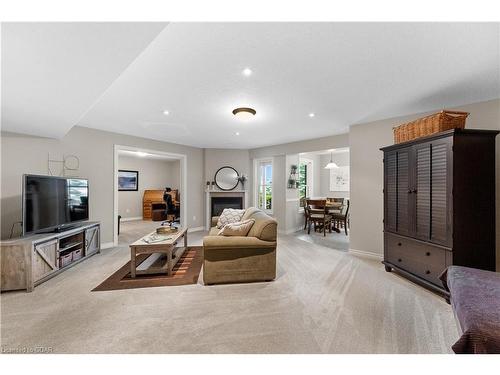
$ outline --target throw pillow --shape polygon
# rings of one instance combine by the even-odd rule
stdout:
[[[230,223],[225,225],[218,233],[218,235],[225,236],[247,236],[248,233],[254,224],[255,223],[255,219],[249,219],[244,221],[235,223]]]
[[[221,229],[224,225],[241,221],[241,219],[245,211],[244,209],[237,209],[228,208],[224,209],[219,218],[217,224],[217,228]]]

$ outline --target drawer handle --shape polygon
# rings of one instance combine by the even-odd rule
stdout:
[[[398,262],[402,262],[402,259],[400,258],[399,257]]]
[[[400,242],[399,241],[397,245],[399,246],[402,246],[402,243]]]
[[[430,252],[426,252],[426,256],[430,256],[432,254]]]
[[[427,271],[425,272],[427,275],[431,273],[429,270],[425,270]]]

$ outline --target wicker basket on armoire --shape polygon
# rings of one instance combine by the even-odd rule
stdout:
[[[466,119],[469,114],[468,112],[464,112],[447,110],[441,110],[443,111],[397,126],[393,129],[394,133],[394,141],[396,144],[413,140],[425,136],[452,129],[464,129],[465,125]]]

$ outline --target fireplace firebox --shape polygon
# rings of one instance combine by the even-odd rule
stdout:
[[[211,216],[219,216],[225,208],[242,209],[243,207],[243,197],[211,197]]]

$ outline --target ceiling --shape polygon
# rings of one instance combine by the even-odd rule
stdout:
[[[157,23],[2,23],[1,33],[2,39],[1,49],[2,67],[2,130],[10,131],[48,137],[61,138],[85,115],[119,76],[148,45],[167,24]]]
[[[499,23],[206,23],[50,24],[8,24],[2,27],[2,79],[3,130],[62,138],[75,125],[206,148],[252,148],[345,133],[352,124],[497,98],[500,94],[499,62],[500,34]],[[253,119],[243,122],[234,117],[231,112],[237,106],[250,106],[258,112]],[[249,77],[241,73],[247,66],[253,72]]]

